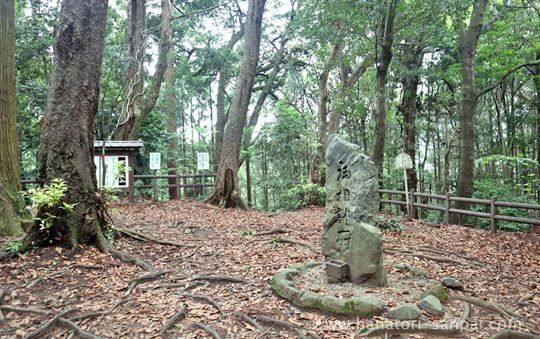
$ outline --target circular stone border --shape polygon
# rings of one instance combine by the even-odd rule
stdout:
[[[383,310],[383,302],[378,298],[372,296],[343,298],[321,294],[311,291],[297,288],[292,281],[292,277],[306,270],[324,264],[321,262],[309,262],[307,263],[296,263],[287,268],[278,270],[274,275],[271,282],[271,287],[277,294],[293,303],[295,305],[302,307],[308,307],[339,314],[350,315],[355,315],[365,317],[370,317],[382,314]]]

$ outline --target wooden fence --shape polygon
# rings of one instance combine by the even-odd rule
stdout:
[[[134,201],[135,194],[135,190],[139,190],[151,189],[152,191],[153,198],[156,199],[158,190],[162,188],[175,188],[176,194],[176,199],[187,198],[192,197],[196,198],[206,194],[206,190],[214,188],[216,174],[212,173],[208,174],[182,175],[183,174],[169,175],[157,175],[157,173],[153,175],[133,175],[133,182],[126,188],[119,188],[119,190],[126,192],[130,201]],[[21,182],[24,190],[26,185],[32,184],[36,184],[36,179],[23,179]],[[165,178],[166,184],[161,183],[158,181],[163,181]],[[143,184],[137,184],[137,180],[141,182]]]
[[[497,207],[507,207],[521,209],[533,210],[537,211],[540,210],[540,205],[521,203],[499,201],[494,197],[490,199],[477,199],[473,198],[453,197],[449,192],[445,195],[422,193],[411,190],[409,194],[408,218],[413,220],[416,213],[416,209],[421,209],[436,210],[444,213],[445,217],[445,222],[449,224],[452,213],[490,219],[490,228],[492,232],[497,233],[497,220],[536,225],[540,225],[540,219],[527,218],[502,215],[497,213]],[[405,200],[392,200],[393,196],[397,195],[404,198],[406,191],[386,190],[379,190],[381,197],[380,203],[408,206]],[[457,209],[452,207],[452,202],[462,202],[474,204],[488,205],[490,212],[485,212]],[[445,202],[441,205],[432,205],[425,203],[427,201],[418,202],[419,198],[426,200],[433,199]],[[386,193],[387,199],[383,199]]]
[[[199,197],[205,194],[207,188],[213,189],[214,187],[216,174],[210,174],[182,175],[181,174],[169,175],[134,175],[134,179],[143,181],[142,185],[133,185],[133,192],[129,194],[131,201],[134,194],[134,190],[151,189],[153,190],[153,197],[156,199],[158,189],[163,188],[175,188],[176,194],[176,199],[193,197]],[[166,179],[166,184],[161,184],[157,181]],[[192,194],[190,194],[190,189],[192,189]],[[144,182],[148,182],[150,180],[150,184]]]

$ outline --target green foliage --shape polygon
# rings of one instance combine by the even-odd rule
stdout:
[[[387,217],[382,215],[378,215],[376,218],[376,223],[379,228],[382,229],[394,232],[399,232],[403,231],[405,227],[401,224],[402,219],[395,217]]]
[[[12,255],[16,255],[24,251],[25,247],[23,240],[24,239],[17,239],[15,240],[9,240],[4,243],[4,248],[8,253]]]
[[[503,183],[499,180],[494,180],[484,179],[475,181],[475,192],[473,196],[474,198],[483,199],[491,199],[493,196],[502,201],[524,203],[531,203],[531,201],[524,196],[517,196],[513,187]],[[514,208],[497,206],[497,214],[510,216],[530,218],[527,210]],[[526,231],[531,227],[527,225],[499,220],[497,223],[498,229],[509,231]],[[480,228],[488,228],[490,224],[489,218],[471,218],[471,222],[476,226]],[[472,211],[489,212],[490,207],[483,205],[473,205]]]
[[[68,187],[62,179],[54,178],[49,185],[46,185],[42,188],[35,188],[29,189],[28,194],[32,202],[32,207],[37,210],[45,209],[44,216],[46,217],[36,218],[35,219],[40,221],[40,225],[41,229],[47,229],[51,227],[53,222],[58,216],[51,211],[71,212],[75,206],[75,204],[70,204],[62,201],[62,199],[66,194]]]
[[[284,205],[285,209],[290,210],[296,210],[304,207],[311,206],[324,206],[325,202],[326,193],[324,188],[319,185],[307,182],[298,184],[286,191],[285,196]]]

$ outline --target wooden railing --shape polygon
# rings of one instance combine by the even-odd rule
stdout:
[[[133,181],[127,188],[120,188],[118,189],[127,192],[130,201],[134,201],[135,190],[151,189],[153,192],[153,198],[156,199],[158,189],[163,188],[176,188],[176,199],[187,198],[192,197],[196,198],[206,194],[206,189],[213,189],[215,181],[216,174],[211,173],[207,174],[182,175],[180,174],[172,175],[133,175]],[[21,184],[25,186],[30,184],[36,184],[36,179],[22,179]],[[143,181],[143,185],[136,185],[135,179]],[[167,180],[167,184],[161,184],[157,181],[165,179]],[[174,182],[171,184],[168,182]]]
[[[135,180],[139,179],[145,181],[150,181],[152,184],[134,185],[134,189],[152,189],[154,199],[156,198],[158,188],[176,188],[176,199],[186,198],[190,197],[189,190],[193,188],[193,197],[199,197],[205,194],[205,190],[209,188],[213,189],[215,180],[216,174],[210,174],[182,175],[181,174],[171,175],[134,175]],[[161,179],[167,179],[167,185],[159,184],[157,181]],[[168,183],[173,181],[173,184]]]
[[[452,213],[490,219],[490,230],[495,233],[497,230],[497,220],[536,225],[540,225],[540,219],[525,218],[503,215],[497,213],[497,207],[507,207],[519,209],[536,210],[540,210],[540,205],[499,201],[494,197],[490,199],[477,199],[473,198],[453,197],[449,192],[445,195],[422,193],[411,190],[409,194],[408,218],[413,220],[416,213],[416,209],[422,209],[435,210],[444,212],[445,218],[445,222],[449,224]],[[405,191],[385,190],[380,189],[379,192],[381,196],[380,202],[386,204],[402,205],[407,206],[406,202],[402,200],[392,200],[393,195],[397,195],[401,197],[405,197]],[[465,203],[486,205],[490,206],[490,213],[468,210],[459,209],[451,207],[453,202],[465,202]],[[433,205],[417,202],[418,198],[441,200],[445,202],[441,205]],[[383,199],[386,193],[388,199]]]

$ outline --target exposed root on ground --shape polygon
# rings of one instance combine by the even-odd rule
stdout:
[[[216,339],[221,339],[221,336],[213,329],[209,326],[198,322],[192,322],[193,326],[200,328],[207,332],[211,335]]]
[[[299,325],[287,321],[274,318],[262,315],[260,315],[255,318],[260,322],[268,323],[269,324],[286,328],[296,333],[299,337],[310,336],[314,338],[321,339],[321,337],[314,332]]]
[[[256,320],[253,319],[246,314],[245,313],[237,312],[232,313],[237,317],[243,320],[258,330],[258,331],[263,332],[264,330],[264,328],[257,323]]]
[[[221,275],[196,275],[191,278],[191,281],[201,280],[212,281],[228,282],[233,283],[247,283],[244,279],[236,277]]]
[[[524,322],[530,323],[530,320],[525,317],[520,315],[501,304],[496,303],[488,301],[475,297],[462,294],[451,294],[450,298],[466,302],[476,306],[482,307],[492,311],[496,313],[512,319],[518,319]]]
[[[307,242],[287,237],[279,237],[271,240],[271,243],[286,243],[298,245],[305,247],[313,251],[316,251],[316,248],[311,244]]]
[[[145,270],[150,272],[154,272],[155,270],[153,266],[138,257],[133,255],[113,248],[106,238],[104,236],[100,229],[96,236],[96,245],[102,252],[111,254],[114,257],[126,263],[133,264],[138,266]]]
[[[172,316],[170,317],[160,333],[162,336],[173,327],[176,323],[178,321],[186,317],[188,312],[188,308],[185,304],[181,309]]]
[[[194,245],[186,244],[174,241],[168,240],[164,240],[156,238],[149,234],[116,226],[115,229],[119,232],[123,234],[133,238],[140,241],[149,241],[164,245],[174,246],[179,247],[186,247],[188,248],[193,247],[197,247]]]
[[[539,336],[533,334],[520,331],[512,330],[504,330],[492,336],[491,339],[537,339],[538,337]]]
[[[405,256],[409,256],[426,259],[439,262],[459,264],[459,265],[476,266],[482,266],[481,264],[477,263],[463,261],[454,259],[447,256],[434,256],[409,250],[394,248],[389,249],[385,249],[384,252],[391,254],[400,254]]]
[[[276,228],[268,231],[259,232],[252,235],[250,235],[255,237],[258,236],[262,236],[275,234],[279,234],[288,233],[287,231],[280,228]]]
[[[447,327],[436,326],[411,322],[394,322],[392,323],[387,323],[379,325],[364,332],[359,332],[358,335],[362,337],[367,337],[398,334],[422,333],[442,336],[452,336],[461,334],[462,330],[461,326],[458,324],[452,324]]]
[[[66,315],[66,314],[74,311],[75,310],[70,308],[59,313],[53,317],[53,318],[46,322],[44,324],[34,331],[26,336],[25,335],[25,339],[29,339],[38,338],[42,336],[48,330],[57,323],[59,319]]]
[[[225,313],[215,300],[205,295],[200,295],[188,293],[182,293],[182,295],[198,300],[200,300],[204,301],[212,306],[217,310],[219,311],[222,316],[225,316]]]

